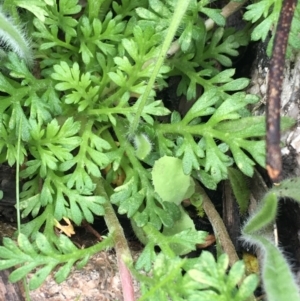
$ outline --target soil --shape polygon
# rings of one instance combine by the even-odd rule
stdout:
[[[73,300],[84,301],[98,301],[123,300],[123,296],[117,264],[116,254],[112,251],[103,251],[92,256],[87,265],[83,269],[79,270],[74,268],[67,280],[58,285],[53,278],[53,275],[49,275],[45,282],[41,287],[34,291],[30,292],[31,301],[38,301],[42,300],[51,301],[69,301]],[[141,249],[135,250],[133,246],[131,246],[131,251],[133,255],[133,258],[137,259]],[[133,282],[136,299],[139,295],[139,286],[137,281]]]
[[[72,301],[76,300],[81,301],[98,301],[123,300],[123,296],[117,264],[117,259],[114,250],[109,250],[100,252],[92,256],[86,266],[80,269],[73,268],[67,280],[59,284],[54,281],[53,273],[49,275],[43,285],[34,291],[30,291],[30,301]],[[17,283],[14,288],[14,291],[18,291],[18,295],[13,298],[9,298],[6,291],[8,291],[6,282],[8,274],[0,274],[0,301],[4,295],[6,300],[11,301],[21,301],[25,300],[24,295],[24,288],[22,283]],[[95,238],[93,235],[86,233],[81,228],[76,234],[74,239],[77,244],[80,242],[83,247],[95,243]],[[6,236],[12,236],[16,228],[9,223],[0,222],[0,232]],[[134,260],[136,260],[141,252],[142,246],[137,242],[129,242],[129,246]],[[133,285],[136,298],[140,295],[139,290],[140,290],[138,282],[134,280]],[[33,275],[32,273],[27,276],[27,282]]]

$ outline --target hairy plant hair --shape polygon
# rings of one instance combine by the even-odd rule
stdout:
[[[4,46],[8,50],[15,52],[20,58],[24,60],[29,67],[33,67],[33,56],[31,48],[31,43],[30,39],[26,36],[25,30],[22,25],[17,25],[11,17],[7,17],[0,8],[0,41]]]

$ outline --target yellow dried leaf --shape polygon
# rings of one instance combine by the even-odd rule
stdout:
[[[65,234],[69,237],[70,237],[74,234],[75,234],[74,228],[72,224],[71,225],[71,221],[67,218],[63,217],[64,222],[65,221],[67,225],[64,225],[60,224],[57,220],[53,221],[56,223],[54,224],[56,228],[58,228],[61,232]]]

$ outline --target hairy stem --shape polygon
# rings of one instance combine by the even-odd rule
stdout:
[[[24,59],[26,63],[30,66],[32,65],[33,61],[31,50],[29,46],[29,43],[22,32],[22,30],[18,28],[15,24],[0,11],[0,41],[10,48],[13,51],[17,53],[20,58]]]

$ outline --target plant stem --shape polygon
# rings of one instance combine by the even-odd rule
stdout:
[[[237,2],[233,1],[229,2],[226,6],[224,6],[221,12],[221,15],[225,18],[227,18],[241,8],[247,1],[248,0],[244,0],[242,1]],[[210,30],[214,27],[215,23],[212,19],[209,19],[205,21],[205,25],[207,30]]]
[[[20,164],[21,164],[20,159],[21,140],[22,122],[22,118],[21,118],[19,123],[18,134],[17,146],[16,165],[16,201],[17,219],[17,225],[18,233],[21,233],[21,222],[20,203],[20,196],[19,198],[20,192],[20,183],[19,185],[20,176],[19,178]]]
[[[132,278],[131,273],[125,264],[131,264],[133,261],[124,233],[123,229],[120,224],[113,208],[109,200],[109,198],[106,192],[112,189],[108,186],[105,190],[103,180],[95,177],[92,177],[94,183],[96,183],[96,187],[95,191],[96,195],[102,196],[107,200],[103,206],[105,210],[105,214],[104,218],[109,231],[113,235],[114,243],[115,243],[114,247],[116,252],[120,276],[124,299],[124,301],[134,301],[134,292]]]
[[[188,135],[192,135],[196,137],[212,137],[219,140],[223,141],[231,147],[235,143],[239,143],[243,148],[242,143],[243,143],[241,138],[233,138],[225,132],[220,131],[215,129],[211,126],[207,124],[189,125],[184,125],[182,121],[178,123],[170,124],[159,124],[154,127],[158,135],[163,136],[167,134],[174,134],[184,136]],[[261,134],[259,137],[264,136]]]
[[[140,103],[136,114],[133,121],[130,126],[129,133],[130,136],[133,136],[137,129],[142,112],[145,105],[152,89],[154,85],[156,78],[162,65],[167,54],[168,50],[175,35],[177,29],[186,11],[190,1],[188,0],[178,0],[170,25],[168,29],[167,35],[162,45],[160,53],[155,65],[147,86],[145,91],[142,97],[141,103]]]
[[[201,124],[190,126],[192,125],[183,125],[182,122],[178,122],[180,123],[168,124],[159,124],[155,125],[156,131],[161,133],[161,135],[169,134],[173,134],[182,135],[189,134],[197,136],[201,136],[208,135],[212,129],[210,126],[206,126],[206,124]]]
[[[274,39],[273,52],[269,69],[269,79],[267,93],[266,125],[267,127],[266,142],[267,146],[266,167],[269,176],[274,183],[279,183],[282,179],[282,164],[280,140],[280,114],[282,86],[284,77],[285,57],[289,34],[294,13],[297,4],[297,0],[284,0],[282,6],[278,23]]]
[[[33,58],[31,49],[28,42],[21,29],[19,29],[16,25],[12,23],[12,21],[5,16],[0,9],[0,37],[1,43],[2,43],[6,46],[7,46],[21,58],[25,60],[26,63],[30,66],[31,66],[33,62]]]
[[[112,114],[120,114],[124,115],[128,114],[133,113],[134,109],[131,107],[115,107],[109,108],[111,107],[107,107],[103,108],[95,109],[90,109],[87,114],[89,115],[87,116],[93,115],[95,116]]]
[[[17,221],[17,228],[18,233],[21,233],[21,221],[20,202],[20,182],[19,184],[20,178],[19,174],[20,168],[20,163],[21,165],[20,159],[21,139],[22,119],[21,119],[19,124],[18,133],[17,147],[16,164],[16,201]],[[23,282],[23,286],[25,293],[25,297],[27,301],[30,301],[29,291],[29,287],[25,276],[22,280]]]
[[[197,192],[202,196],[203,202],[203,208],[212,226],[213,226],[214,232],[220,243],[225,253],[227,253],[229,258],[229,263],[231,267],[235,262],[239,261],[239,258],[237,254],[233,244],[231,240],[224,224],[219,214],[216,210],[213,204],[210,199],[207,195],[204,190],[200,185],[196,183],[196,192]]]

